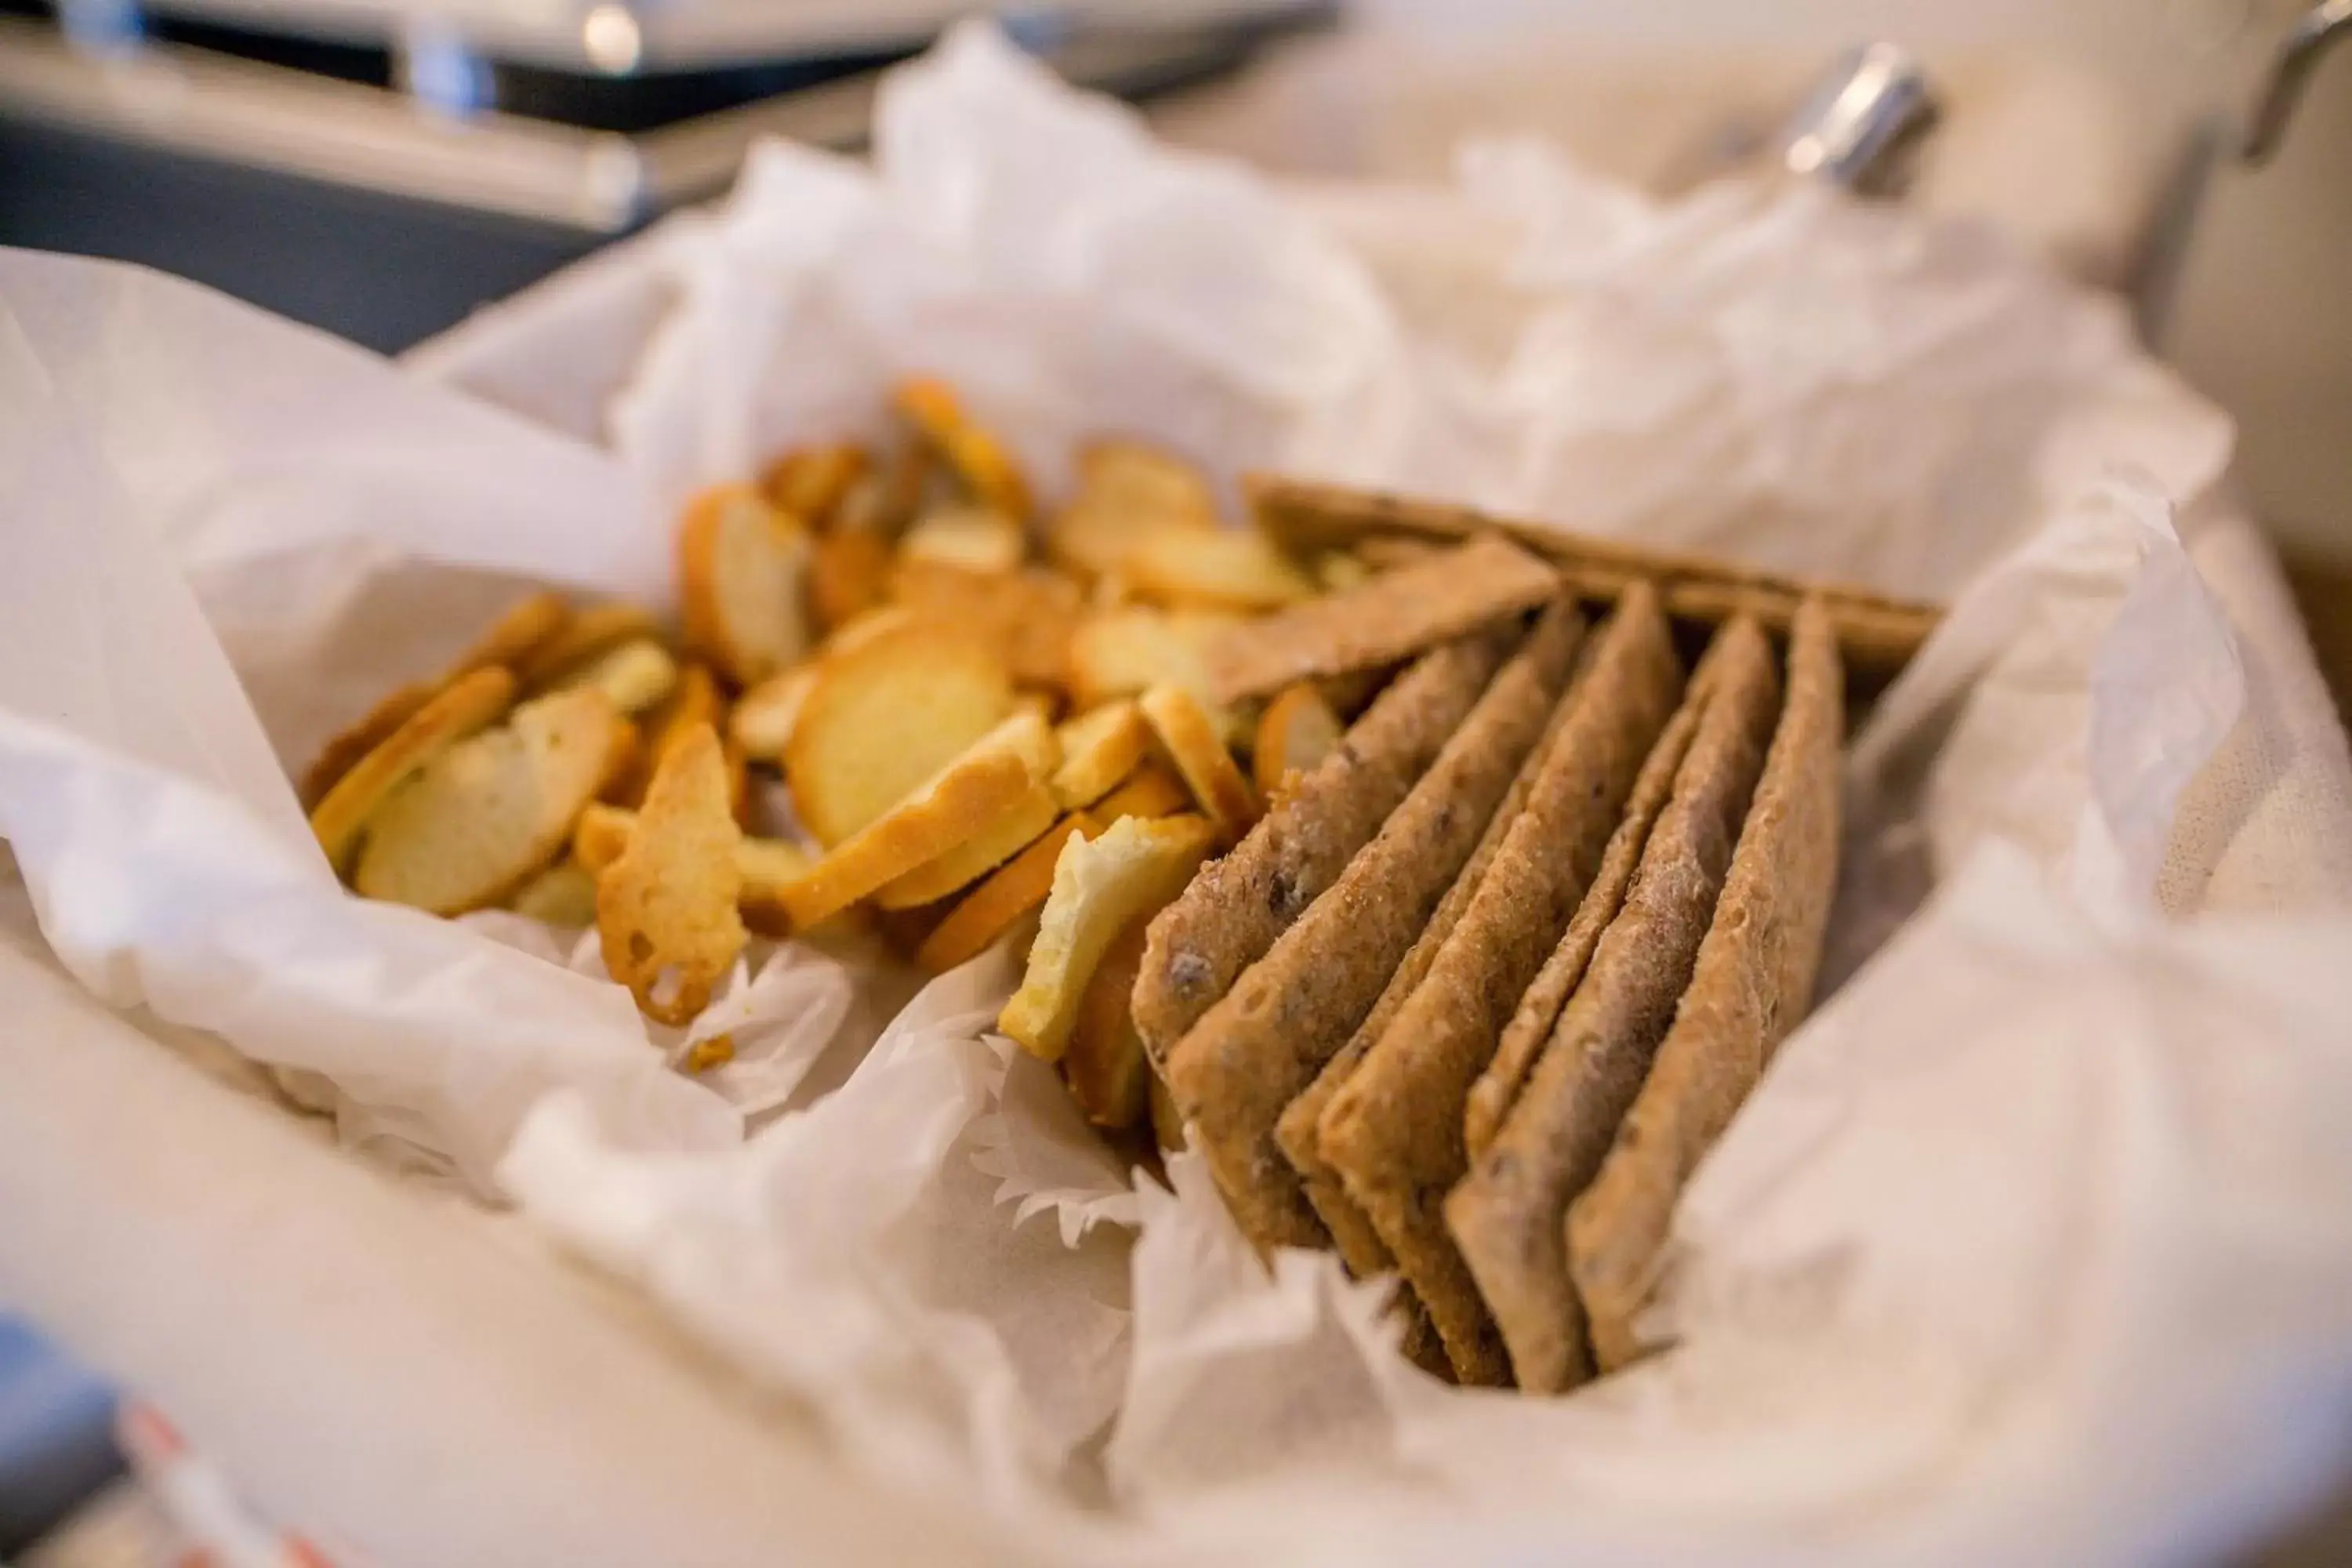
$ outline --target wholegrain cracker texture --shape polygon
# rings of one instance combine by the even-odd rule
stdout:
[[[1518,1385],[1528,1392],[1560,1393],[1591,1375],[1580,1308],[1568,1277],[1560,1225],[1570,1201],[1591,1178],[1650,1066],[1708,925],[1770,734],[1780,696],[1771,649],[1756,623],[1740,619],[1724,628],[1707,659],[1696,732],[1673,773],[1672,795],[1638,855],[1638,872],[1507,1118],[1444,1205],[1449,1226],[1504,1336]],[[1610,846],[1619,850],[1637,819],[1630,816]],[[1598,882],[1585,903],[1606,895]]]
[[[1650,834],[1675,789],[1677,776],[1706,707],[1708,691],[1723,665],[1726,648],[1749,647],[1745,636],[1713,639],[1678,708],[1642,767],[1622,818],[1611,837],[1600,868],[1560,942],[1522,996],[1502,1035],[1493,1060],[1473,1086],[1465,1116],[1465,1142],[1474,1163],[1489,1144],[1549,1038],[1564,1006],[1585,973],[1605,930],[1617,916],[1640,866]]]
[[[1684,1184],[1753,1088],[1770,1056],[1810,1004],[1836,879],[1843,679],[1835,632],[1822,601],[1811,597],[1800,606],[1791,626],[1787,699],[1717,910],[1668,1033],[1596,1179],[1568,1210],[1566,1238],[1571,1278],[1587,1310],[1594,1354],[1604,1372],[1624,1365],[1641,1352],[1633,1323],[1654,1284],[1674,1208]]]
[[[1469,902],[1513,822],[1517,819],[1574,703],[1574,685],[1588,666],[1592,639],[1586,637],[1570,687],[1554,706],[1542,735],[1524,761],[1472,854],[1354,1035],[1285,1110],[1276,1126],[1276,1141],[1301,1178],[1308,1198],[1355,1278],[1369,1279],[1394,1268],[1394,1258],[1364,1210],[1347,1193],[1339,1174],[1323,1155],[1318,1130],[1322,1112],[1421,982]],[[1408,1280],[1398,1280],[1401,1303],[1416,1321],[1433,1346],[1435,1335]]]
[[[1168,1053],[1165,1076],[1242,1230],[1260,1247],[1325,1245],[1328,1239],[1275,1139],[1276,1121],[1366,1015],[1468,857],[1539,734],[1567,678],[1584,626],[1572,603],[1558,602],[1488,688],[1433,764],[1338,879]]]
[[[1468,638],[1430,653],[1384,691],[1328,757],[1256,824],[1234,850],[1206,868],[1152,924],[1133,1003],[1138,1026],[1156,1063],[1333,879],[1402,800],[1469,710],[1508,648],[1505,636]]]
[[[1462,1121],[1469,1087],[1490,1058],[1511,1010],[1556,943],[1591,879],[1640,766],[1680,697],[1683,679],[1656,595],[1639,585],[1624,594],[1599,639],[1591,668],[1534,789],[1427,975],[1326,1110],[1318,1129],[1325,1155],[1370,1217],[1430,1311],[1458,1374],[1465,1383],[1497,1384],[1507,1380],[1507,1365],[1498,1334],[1444,1226],[1439,1205],[1467,1167]]]
[[[1234,626],[1207,647],[1210,695],[1221,703],[1270,694],[1302,679],[1395,663],[1429,647],[1538,606],[1559,591],[1557,574],[1539,559],[1498,536],[1486,536],[1423,562],[1373,577],[1359,587],[1294,605],[1276,614]]]

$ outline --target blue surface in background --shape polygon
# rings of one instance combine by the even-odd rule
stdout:
[[[65,1358],[20,1321],[0,1311],[0,1554],[21,1550],[122,1468],[110,1436],[115,1397],[109,1386]]]

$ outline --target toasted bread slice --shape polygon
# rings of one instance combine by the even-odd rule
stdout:
[[[953,568],[984,575],[1011,573],[1023,563],[1026,546],[1020,523],[986,507],[961,506],[938,510],[919,519],[901,539],[898,549],[902,560]]]
[[[893,405],[937,452],[975,500],[1024,526],[1032,512],[1031,491],[1022,469],[1007,447],[971,420],[950,385],[936,377],[914,377],[901,383],[894,393]]]
[[[1034,715],[1019,713],[984,735],[882,814],[835,847],[804,876],[781,891],[781,901],[797,929],[807,929],[985,831],[1002,815],[1014,806],[1052,763],[1036,763],[1039,754],[1051,757],[1052,730]]]
[[[539,590],[514,602],[454,663],[446,679],[451,680],[471,670],[496,665],[517,670],[567,626],[573,613],[561,596],[551,592]]]
[[[814,863],[814,858],[796,845],[784,840],[746,835],[736,847],[736,859],[742,880],[742,902],[749,905],[761,899],[772,900],[779,889],[803,876]],[[638,818],[635,810],[593,803],[583,814],[572,836],[572,859],[593,875],[599,874],[625,852]]]
[[[604,962],[610,976],[628,988],[641,1011],[663,1024],[682,1026],[703,1009],[749,940],[738,909],[742,880],[738,857],[742,837],[732,813],[725,756],[716,733],[707,723],[692,726],[658,763],[645,805],[621,854],[597,878],[597,922]]]
[[[772,463],[761,477],[761,488],[772,504],[816,530],[828,526],[847,494],[867,472],[871,458],[864,447],[848,441],[796,448]]]
[[[1094,438],[1082,446],[1076,459],[1080,492],[1090,499],[1114,502],[1138,513],[1161,519],[1189,517],[1208,527],[1217,524],[1219,509],[1212,480],[1201,468],[1164,448],[1124,436]]]
[[[1218,510],[1213,490],[1205,476],[1179,458],[1146,444],[1126,439],[1108,439],[1089,444],[1077,455],[1078,491],[1048,528],[1047,551],[1061,564],[1099,579],[1119,574],[1128,557],[1146,534],[1161,527],[1179,526],[1207,532],[1218,527]]]
[[[468,673],[423,703],[374,748],[346,771],[311,813],[310,823],[323,851],[340,874],[348,869],[361,836],[372,818],[404,784],[448,749],[491,724],[507,711],[514,698],[515,679],[504,667],[491,666]]]
[[[1064,722],[1058,731],[1063,759],[1051,782],[1054,792],[1066,810],[1091,805],[1126,780],[1150,754],[1153,735],[1139,707],[1130,700],[1111,702]]]
[[[525,882],[508,900],[506,907],[514,912],[561,928],[582,931],[595,923],[596,880],[591,870],[569,857],[558,860]]]
[[[757,761],[777,761],[784,754],[801,710],[816,681],[818,668],[814,663],[803,663],[772,676],[744,694],[728,715],[729,733],[745,756]]]
[[[1059,689],[1066,681],[1070,639],[1084,605],[1077,584],[1050,571],[1033,569],[988,574],[903,554],[891,570],[889,591],[893,599],[919,616],[986,631],[999,644],[1016,680]]]
[[[1152,1075],[1131,1016],[1129,996],[1142,962],[1146,922],[1139,920],[1121,931],[1103,953],[1081,997],[1073,1031],[1061,1065],[1072,1096],[1091,1122],[1112,1131],[1135,1126],[1149,1114],[1149,1088]]]
[[[1313,770],[1339,743],[1344,730],[1339,718],[1315,684],[1303,682],[1286,689],[1268,706],[1258,725],[1253,756],[1254,773],[1261,796],[1271,801],[1282,789],[1286,778]]]
[[[914,624],[920,618],[909,606],[887,603],[862,613],[830,634],[818,650],[823,657],[846,653],[877,639],[886,634]]]
[[[920,943],[915,953],[917,963],[929,973],[945,973],[986,951],[1024,919],[1043,906],[1050,893],[1059,853],[1072,837],[1092,837],[1103,828],[1087,812],[1068,815],[959,901]]]
[[[572,613],[561,597],[550,592],[531,593],[509,606],[477,641],[463,651],[441,678],[404,684],[377,703],[366,715],[331,739],[300,780],[298,795],[306,811],[315,808],[359,760],[373,751],[436,695],[477,669],[498,666],[518,668],[533,650],[562,630]]]
[[[1240,711],[1215,704],[1210,698],[1205,648],[1238,622],[1223,612],[1165,612],[1146,606],[1129,605],[1097,611],[1083,619],[1071,633],[1067,661],[1067,682],[1074,704],[1082,711],[1124,697],[1138,696],[1151,686],[1165,682],[1181,686],[1201,700],[1229,745],[1246,741],[1249,731]]]
[[[305,773],[298,787],[298,797],[306,811],[314,811],[331,791],[361,759],[373,752],[437,695],[444,686],[430,679],[404,683],[383,697],[365,714],[328,741]]]
[[[1146,531],[1121,563],[1126,574],[1140,595],[1176,606],[1251,612],[1276,609],[1313,596],[1317,586],[1276,545],[1258,532],[1241,530],[1207,531],[1180,523],[1159,525]]]
[[[1210,714],[1189,690],[1171,683],[1147,689],[1138,705],[1157,739],[1226,843],[1236,840],[1257,818],[1261,811],[1255,795],[1235,763]]]
[[[667,693],[652,710],[639,718],[641,753],[623,782],[606,795],[611,803],[634,807],[640,804],[660,757],[692,726],[705,723],[724,735],[728,731],[729,708],[715,674],[700,662],[689,661],[676,669],[676,678]],[[740,748],[730,748],[730,763],[740,775],[742,761]],[[627,705],[611,683],[600,683],[625,710]],[[599,665],[619,658],[619,649]]]
[[[657,640],[645,637],[623,644],[572,672],[562,680],[559,687],[593,686],[604,691],[625,715],[635,716],[659,704],[668,696],[678,679],[678,664]]]
[[[793,724],[782,756],[796,814],[817,840],[827,847],[840,845],[882,815],[1014,711],[1013,679],[999,651],[984,633],[930,623],[912,623],[887,628],[853,647],[827,653]]]
[[[939,460],[928,445],[920,440],[908,440],[852,484],[830,519],[830,531],[867,533],[886,542],[895,539],[919,514]]]
[[[821,536],[813,547],[809,583],[810,607],[820,633],[828,636],[886,601],[892,557],[887,542],[877,534],[863,531],[836,531]]]
[[[600,690],[583,688],[550,694],[516,708],[509,723],[473,735],[443,752],[392,795],[369,819],[353,883],[362,894],[450,916],[495,905],[555,858],[580,816],[625,759],[633,730]]]
[[[572,858],[593,876],[600,874],[625,851],[635,824],[636,813],[632,809],[593,802],[583,811],[574,827],[572,842]]]
[[[537,642],[512,666],[524,695],[537,695],[554,689],[583,666],[625,643],[646,638],[658,639],[662,631],[656,616],[639,605],[615,600],[572,612],[554,632]]]
[[[875,896],[876,904],[886,910],[918,908],[949,897],[1000,866],[1050,830],[1062,813],[1051,790],[1041,782],[1036,784],[972,837],[885,886]]]
[[[776,510],[757,491],[746,486],[719,486],[702,492],[688,506],[678,537],[681,600],[688,647],[714,664],[740,688],[747,688],[801,658],[811,643],[805,599],[812,549],[809,531],[798,519]]]
[[[1193,806],[1192,793],[1174,773],[1156,759],[1145,762],[1129,778],[1087,810],[1104,826],[1128,816],[1152,818],[1177,815]]]
[[[1179,894],[1213,846],[1215,829],[1205,818],[1188,815],[1160,819],[1127,818],[1091,839],[1073,839],[1063,847],[1022,985],[999,1017],[1002,1032],[1045,1060],[1059,1060],[1068,1042],[1087,983],[1105,952],[1126,927],[1147,920]]]

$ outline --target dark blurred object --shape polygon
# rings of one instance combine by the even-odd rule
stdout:
[[[2310,10],[2284,41],[2242,141],[2242,154],[2248,163],[2266,163],[2277,151],[2314,68],[2334,43],[2352,32],[2352,0],[2324,0]]]
[[[110,1435],[115,1399],[105,1386],[62,1358],[21,1322],[0,1314],[0,1558],[23,1551],[124,1468]]]
[[[364,12],[292,0],[235,8],[208,0],[1,1],[0,64],[0,243],[143,261],[391,353],[678,207],[723,190],[752,141],[771,134],[844,152],[862,146],[880,70],[929,41],[907,7],[865,9],[855,29],[754,28],[721,2],[646,14],[600,3],[525,32],[487,12],[475,35],[381,15],[368,33]],[[1254,0],[1213,7],[1216,20],[1113,27],[1049,12],[1024,12],[1013,33],[1068,80],[1139,100],[1236,70],[1272,37],[1330,21],[1331,0]]]

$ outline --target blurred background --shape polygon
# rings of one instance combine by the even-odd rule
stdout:
[[[2352,29],[2352,5],[2273,0],[1050,0],[996,10],[1024,42],[1072,79],[1137,100],[1166,134],[1302,176],[1442,174],[1460,132],[1500,128],[1540,132],[1597,168],[1666,191],[1753,163],[1796,103],[1847,48],[1881,38],[1913,51],[1944,109],[1905,200],[1989,217],[2080,276],[2128,296],[2150,342],[2241,418],[2243,480],[2303,576],[2352,578],[2352,61],[2305,50],[2307,91],[2259,165],[2240,154],[2255,104],[2295,30]],[[0,0],[0,242],[139,259],[392,353],[665,215],[723,191],[748,144],[769,133],[854,151],[877,75],[970,6],[929,0]]]
[[[1879,197],[1989,222],[2128,304],[2147,343],[2239,419],[2241,483],[2280,546],[2340,704],[2352,684],[2352,48],[2327,50],[2352,25],[2351,0],[1076,0],[993,8],[1024,44],[1071,79],[1134,100],[1171,139],[1247,157],[1292,178],[1443,177],[1462,132],[1507,129],[1546,135],[1585,163],[1662,194],[1787,163],[1791,123],[1855,109],[1892,114],[1907,154]],[[862,142],[877,76],[970,7],[924,0],[0,0],[0,242],[129,259],[183,274],[388,353],[406,350],[491,303],[726,188],[748,145],[771,134],[853,153]],[[0,1557],[20,1551],[121,1467],[109,1435],[112,1401],[0,1316]],[[1851,50],[1873,39],[1907,49],[1899,80],[1857,84]],[[2270,1561],[2352,1562],[2342,1519]]]

